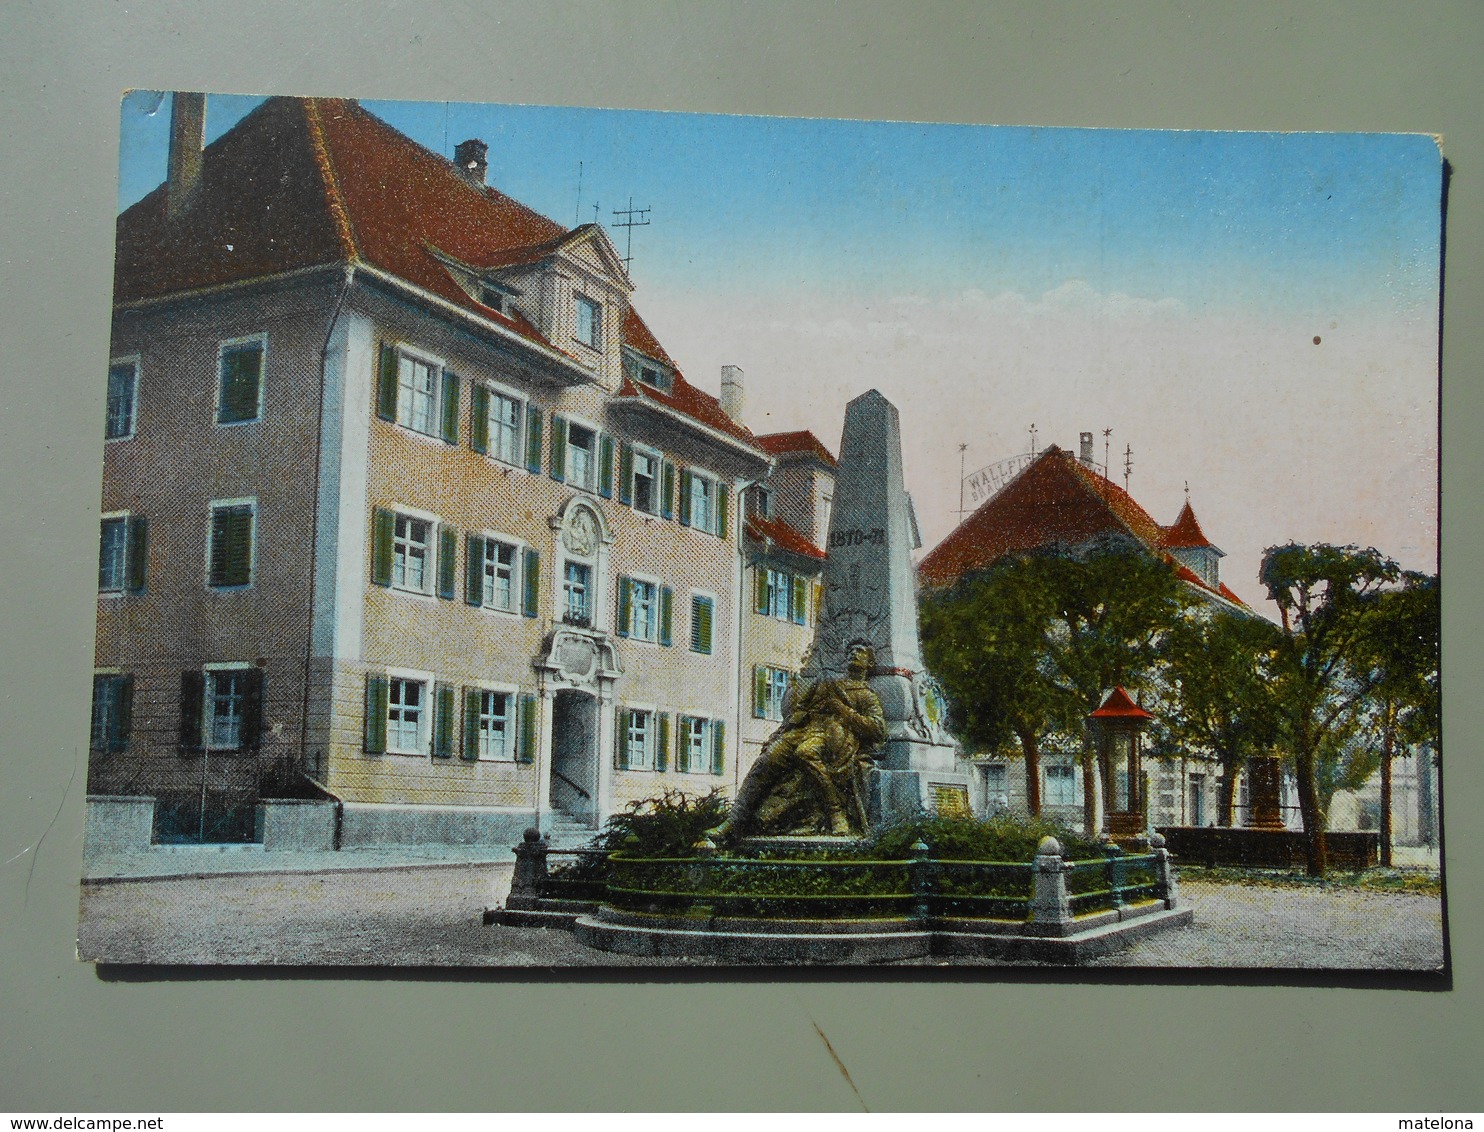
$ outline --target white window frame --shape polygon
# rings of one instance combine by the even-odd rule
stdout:
[[[255,666],[247,662],[224,662],[203,665],[203,701],[200,714],[202,748],[213,751],[234,751],[243,749],[242,728],[246,718],[245,687],[237,693],[238,711],[236,723],[236,743],[223,743],[216,740],[217,717],[216,710],[217,695],[215,685],[217,678],[222,675],[246,673]]]
[[[401,669],[388,669],[386,673],[387,685],[387,712],[385,721],[386,743],[386,754],[412,756],[429,756],[431,748],[432,720],[435,706],[433,702],[435,683],[431,673]],[[416,723],[417,730],[414,748],[399,746],[395,740],[396,733],[392,719],[392,712],[406,707],[394,702],[393,691],[399,683],[403,685],[416,684],[422,688]]]
[[[126,511],[104,513],[100,516],[99,571],[98,594],[112,596],[127,592],[128,587],[129,547],[128,531],[130,512]],[[118,584],[105,587],[102,579],[103,531],[104,525],[117,522],[123,533],[117,564]]]
[[[690,527],[714,535],[719,535],[719,512],[720,480],[711,474],[691,469],[689,479],[691,497],[689,503]],[[706,523],[699,523],[697,517],[697,498],[706,500]],[[709,488],[709,494],[703,489],[698,496],[698,488]]]
[[[439,517],[431,513],[408,507],[393,506],[392,564],[390,588],[403,593],[425,596],[432,595],[436,585],[437,563],[437,531],[441,521]],[[425,547],[423,587],[417,588],[397,581],[398,565],[398,542],[397,527],[402,519],[425,523],[428,529]],[[405,563],[403,572],[405,580]]]
[[[628,587],[629,623],[624,627],[630,640],[654,644],[658,644],[660,637],[660,624],[661,584],[658,579],[647,576],[630,576],[625,580]],[[640,615],[640,595],[644,590],[648,590],[647,619],[641,622]]]
[[[204,578],[207,589],[216,592],[237,592],[251,588],[257,581],[258,501],[256,497],[211,500],[208,505]],[[250,508],[249,552],[248,557],[248,581],[240,584],[216,585],[212,584],[212,560],[213,556],[216,512],[220,509],[244,507]]]
[[[711,766],[713,720],[708,717],[686,713],[679,715],[680,725],[675,730],[685,732],[683,745],[677,742],[677,759],[684,755],[684,768],[679,772],[689,774],[709,774]],[[699,754],[700,770],[693,763],[693,755],[697,734],[690,725],[699,724]]]
[[[446,373],[446,359],[440,356],[404,343],[396,343],[391,347],[397,359],[396,395],[392,418],[396,425],[416,435],[442,441],[442,429],[443,385]],[[432,371],[431,412],[429,427],[425,430],[414,425],[403,412],[403,396],[402,365],[404,360],[427,367]]]
[[[223,340],[218,343],[215,374],[214,373],[215,393],[214,424],[219,428],[229,428],[255,424],[263,419],[268,361],[268,336],[266,330],[252,334]],[[222,396],[224,391],[222,364],[227,352],[237,347],[257,343],[261,348],[257,392],[257,402],[254,416],[237,421],[222,421],[221,416],[223,408]]]
[[[568,417],[565,421],[564,456],[563,478],[566,485],[590,493],[596,493],[598,488],[598,466],[601,454],[601,430],[587,421]],[[572,434],[574,427],[590,434],[591,447],[583,450],[587,453],[586,475],[580,479],[574,475],[573,453],[579,449],[573,444]]]
[[[764,664],[765,682],[767,690],[764,706],[764,719],[780,721],[784,718],[784,705],[789,689],[796,678],[796,674],[792,670]]]
[[[474,686],[472,690],[481,696],[478,730],[473,738],[476,745],[477,761],[489,762],[512,763],[516,760],[516,750],[518,741],[517,726],[517,709],[519,690],[515,685],[502,685],[487,684]],[[503,696],[505,700],[504,727],[503,731],[505,751],[503,755],[487,754],[485,750],[486,734],[484,724],[486,717],[483,698],[488,695]],[[465,743],[470,742],[470,736],[465,736]]]
[[[526,544],[521,540],[499,532],[485,530],[477,533],[484,543],[485,557],[481,567],[481,608],[502,614],[521,615],[523,608],[523,563]],[[496,605],[493,600],[494,588],[493,579],[489,573],[491,546],[504,546],[512,552],[510,602],[508,606]]]
[[[653,705],[624,705],[622,709],[628,713],[628,725],[620,739],[624,746],[623,752],[627,771],[655,771],[658,743],[658,711]],[[642,758],[635,760],[635,719],[643,719],[643,746],[638,748],[642,753]]]
[[[597,567],[593,561],[569,556],[562,563],[560,580],[561,588],[561,612],[564,620],[574,612],[571,605],[571,582],[567,572],[574,567],[587,570],[587,579],[585,585],[584,611],[577,615],[586,620],[589,625],[595,625],[596,609]]]
[[[632,448],[633,458],[630,481],[628,486],[632,508],[642,514],[657,516],[660,512],[660,501],[663,477],[663,456],[659,451],[649,447],[635,444]],[[640,505],[637,487],[639,479],[639,462],[641,458],[651,462],[652,470],[648,477],[650,482],[650,506],[647,508]]]
[[[603,327],[604,305],[601,301],[579,291],[573,291],[573,336],[574,340],[594,351],[601,351],[603,347]],[[589,324],[590,334],[587,338],[583,336],[583,311],[590,311],[591,319]]]
[[[127,429],[113,436],[109,432],[109,422],[111,415],[111,398],[106,391],[105,418],[105,443],[130,439],[136,434],[138,415],[138,396],[142,363],[141,354],[134,354],[110,359],[108,366],[109,379],[111,383],[113,369],[127,365],[132,368],[132,376],[129,384]]]
[[[794,624],[791,613],[794,587],[796,575],[791,571],[764,565],[767,575],[768,610],[766,616],[790,624]],[[775,585],[777,579],[781,584]]]
[[[1077,804],[1078,784],[1077,766],[1070,764],[1048,764],[1043,769],[1044,786],[1045,796],[1043,800],[1045,805],[1069,806]],[[1053,777],[1067,782],[1067,788],[1058,787],[1056,792],[1070,796],[1065,800],[1054,800],[1052,783]]]
[[[486,426],[486,456],[500,463],[512,467],[525,467],[526,455],[528,412],[527,399],[504,387],[485,382],[488,398]],[[500,401],[508,402],[516,406],[512,455],[508,458],[500,452],[496,439],[499,434],[496,424],[495,408]]]

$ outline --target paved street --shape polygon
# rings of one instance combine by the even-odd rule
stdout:
[[[668,961],[613,956],[583,948],[565,931],[482,926],[481,914],[508,891],[512,866],[487,864],[336,872],[309,875],[244,873],[223,877],[136,880],[83,884],[80,956],[117,963],[516,966],[675,965]],[[1193,927],[1156,935],[1098,963],[1103,966],[1372,968],[1426,970],[1442,963],[1441,900],[1430,896],[1223,885],[1191,881],[1181,887],[1197,918]]]

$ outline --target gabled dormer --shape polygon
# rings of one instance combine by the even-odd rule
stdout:
[[[1220,586],[1219,561],[1226,554],[1207,539],[1187,499],[1175,523],[1162,531],[1161,547],[1213,589]]]

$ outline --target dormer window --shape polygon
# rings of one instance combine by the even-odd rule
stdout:
[[[479,289],[478,302],[497,313],[508,314],[507,304],[508,296],[501,290],[487,282],[482,282]]]
[[[602,306],[596,301],[580,294],[575,296],[576,330],[575,336],[578,341],[595,350],[602,349]]]
[[[638,371],[640,380],[644,383],[666,392],[670,390],[671,384],[669,376],[664,370],[651,365],[641,364]]]

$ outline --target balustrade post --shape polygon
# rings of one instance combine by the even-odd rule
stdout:
[[[507,906],[517,908],[540,899],[545,895],[548,877],[547,858],[549,845],[536,827],[525,829],[522,843],[514,848],[516,859]]]
[[[1035,859],[1033,877],[1034,883],[1030,922],[1062,932],[1073,921],[1066,877],[1071,865],[1063,858],[1063,848],[1056,838],[1047,835],[1039,842]]]
[[[909,881],[915,896],[913,916],[925,922],[931,915],[930,899],[933,887],[932,866],[929,847],[919,838],[911,847],[911,862],[909,866]]]
[[[1108,875],[1114,909],[1122,908],[1125,902],[1123,890],[1126,879],[1126,866],[1123,860],[1124,851],[1118,844],[1110,839],[1102,842],[1102,849],[1108,860]]]
[[[1172,856],[1166,847],[1165,837],[1155,832],[1150,838],[1151,851],[1155,857],[1155,870],[1158,896],[1164,901],[1166,908],[1175,908],[1178,900],[1177,877],[1173,864]]]

